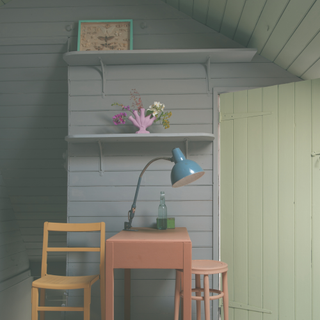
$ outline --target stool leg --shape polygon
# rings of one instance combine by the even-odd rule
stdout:
[[[204,280],[203,278],[204,286],[204,297],[205,315],[205,320],[210,320],[210,300],[209,281],[209,277],[208,275],[204,275]]]
[[[229,308],[228,305],[229,304],[228,289],[227,272],[226,272],[222,274],[223,289],[224,295],[223,300],[224,316],[224,320],[229,320],[228,313]]]
[[[178,320],[179,319],[179,315],[180,299],[180,294],[181,272],[178,270],[176,270],[176,275],[175,290],[174,307],[174,320]]]
[[[201,320],[201,302],[202,301],[198,300],[196,302],[197,319],[197,320]],[[201,289],[201,285],[200,274],[196,274],[195,276],[196,284],[196,289]],[[200,291],[196,291],[196,296],[201,296],[201,291],[199,290]]]

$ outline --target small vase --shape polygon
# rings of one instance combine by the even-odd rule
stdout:
[[[151,118],[151,115],[147,116],[145,116],[145,110],[146,109],[142,108],[140,110],[140,116],[139,114],[136,110],[132,111],[135,117],[134,119],[131,115],[128,119],[136,126],[140,129],[135,133],[140,134],[149,134],[150,132],[145,129],[150,126],[151,126],[156,118],[155,117]]]

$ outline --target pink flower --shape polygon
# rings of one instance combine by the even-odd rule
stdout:
[[[122,106],[122,109],[129,111],[131,111],[130,108],[130,106]]]
[[[125,119],[124,118],[128,115],[125,113],[120,113],[114,116],[113,117],[113,123],[116,125],[120,124],[124,124],[125,123]]]

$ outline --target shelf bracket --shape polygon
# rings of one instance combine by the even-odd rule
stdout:
[[[211,91],[211,63],[210,56],[207,60],[205,68],[206,69],[206,73],[207,87],[207,93],[209,94]]]
[[[102,97],[104,98],[106,94],[105,91],[105,66],[101,58],[99,58],[101,67],[102,77]]]
[[[103,167],[103,150],[102,146],[101,141],[98,141],[99,150],[100,158],[100,166],[99,170],[100,176],[103,176],[104,172]]]
[[[67,52],[70,52],[70,37],[68,37],[67,40]]]

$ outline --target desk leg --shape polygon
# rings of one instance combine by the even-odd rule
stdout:
[[[191,286],[192,276],[191,272],[192,258],[192,246],[191,242],[189,243],[185,243],[184,246],[184,260],[183,281],[184,289],[183,306],[183,320],[191,320],[192,315],[191,312]]]
[[[131,269],[125,269],[124,272],[124,307],[125,305],[124,314],[124,319],[126,320],[130,320],[130,315],[131,297]]]
[[[105,320],[114,320],[114,266],[114,250],[113,243],[111,242],[106,241],[106,275],[105,279],[106,283],[106,304],[105,302],[106,310],[106,316]]]

